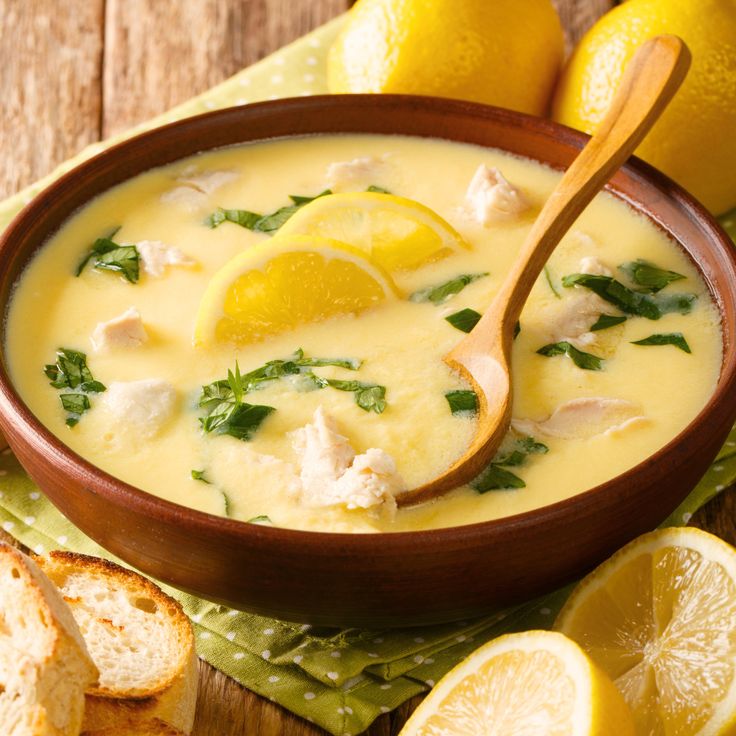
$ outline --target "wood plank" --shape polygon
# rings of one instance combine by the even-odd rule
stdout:
[[[7,196],[46,174],[55,166],[99,137],[101,105],[100,82],[102,39],[103,0],[65,0],[62,11],[57,4],[41,0],[0,0],[0,88],[3,92],[3,103],[0,107],[0,139],[2,143],[3,165],[0,169],[0,198]]]
[[[573,48],[575,44],[597,19],[617,4],[616,0],[553,0],[560,16],[561,21],[566,34],[566,44],[568,52]]]
[[[348,6],[347,0],[202,0],[174,4],[144,0],[107,0],[105,19],[105,40],[103,90],[104,107],[102,132],[104,137],[124,130],[200,93],[345,10]]]

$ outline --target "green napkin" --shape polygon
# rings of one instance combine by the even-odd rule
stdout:
[[[549,627],[568,591],[561,591],[539,600],[479,619],[430,627],[398,630],[320,629],[270,619],[233,610],[166,588],[183,606],[195,624],[199,656],[256,693],[269,698],[336,735],[356,734],[367,728],[375,718],[430,687],[476,647],[506,631]],[[117,138],[91,146],[44,179],[0,204],[0,228],[4,227],[29,199],[56,177],[112,143],[146,129],[208,110],[272,98],[325,92],[324,65],[326,51],[342,20],[337,19],[198,97]],[[63,517],[38,490],[8,449],[0,453],[0,526],[40,554],[56,547],[106,557],[111,556]],[[734,430],[713,466],[687,499],[666,522],[670,524],[686,524],[697,509],[724,488],[736,482],[736,434]],[[736,216],[723,220],[736,236]]]

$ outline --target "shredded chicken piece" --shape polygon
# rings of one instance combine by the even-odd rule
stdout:
[[[476,220],[485,227],[496,221],[513,218],[529,208],[529,204],[521,191],[510,183],[503,175],[499,169],[482,164],[476,171],[467,189],[466,198]]]
[[[237,172],[225,170],[203,171],[198,170],[196,166],[189,166],[176,179],[179,185],[163,193],[160,198],[162,202],[177,204],[189,210],[195,210],[203,207],[210,202],[208,196],[221,187],[233,181],[240,176]]]
[[[147,341],[148,337],[140,314],[136,307],[132,307],[113,319],[103,322],[99,322],[92,333],[91,338],[92,346],[95,351],[101,351],[113,348],[127,348],[138,347]]]
[[[109,384],[101,399],[102,406],[110,415],[113,422],[122,429],[135,432],[139,436],[148,438],[158,433],[164,424],[174,412],[177,394],[173,386],[165,380],[153,378],[127,382],[115,381]]]
[[[149,275],[153,277],[161,277],[168,266],[190,266],[195,265],[196,261],[188,257],[178,248],[173,246],[169,246],[159,241],[151,241],[145,240],[137,243],[136,246],[141,259],[143,270]]]
[[[397,471],[393,459],[383,450],[372,448],[357,456],[346,437],[338,433],[335,421],[320,408],[316,410],[313,422],[293,432],[293,446],[300,460],[301,499],[304,504],[311,507],[342,505],[349,509],[369,509],[391,516],[396,512],[395,495],[408,489]]]
[[[229,170],[211,170],[201,171],[193,166],[189,166],[176,179],[183,184],[198,190],[206,194],[210,194],[225,185],[230,183],[239,178],[240,174],[238,172]]]
[[[579,267],[579,272],[584,274],[597,275],[612,276],[613,273],[601,260],[594,256],[587,256],[581,259]]]
[[[586,439],[597,435],[619,432],[634,424],[646,422],[646,417],[642,415],[639,407],[631,402],[620,399],[600,397],[589,397],[570,400],[558,406],[550,416],[543,420],[517,419],[512,420],[512,426],[515,431],[529,435],[541,434],[562,439]]]
[[[332,162],[327,168],[325,176],[326,183],[329,188],[337,191],[347,188],[364,187],[368,185],[375,184],[385,175],[387,167],[386,155],[380,157],[372,156],[358,157],[348,161]]]

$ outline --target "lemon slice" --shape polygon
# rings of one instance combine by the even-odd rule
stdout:
[[[686,736],[736,733],[736,550],[713,535],[691,528],[668,528],[646,534],[630,543],[578,584],[559,616],[555,627],[578,642],[617,685],[634,713],[638,733]]]
[[[555,632],[532,631],[500,637],[481,647],[444,677],[421,704],[401,731],[400,736],[467,736],[491,734],[495,736],[584,736],[634,736],[633,721],[626,705],[610,680],[574,642]]]
[[[308,323],[322,321],[341,315],[356,314],[399,295],[389,275],[357,249],[325,238],[281,235],[277,238],[255,245],[227,262],[214,276],[208,285],[199,307],[194,332],[194,343],[199,346],[223,341],[241,344],[256,342]]]
[[[365,192],[328,195],[317,198],[294,214],[281,229],[278,236],[298,234],[326,237],[349,244],[365,252],[388,271],[411,270],[470,247],[452,226],[431,209],[413,200],[389,194]]]

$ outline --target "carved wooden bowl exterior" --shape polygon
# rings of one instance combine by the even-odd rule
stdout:
[[[699,268],[723,316],[724,359],[715,395],[686,429],[653,456],[612,480],[564,501],[512,517],[460,527],[417,532],[354,535],[295,531],[245,523],[200,512],[162,500],[117,480],[75,454],[40,424],[16,393],[6,372],[4,332],[0,371],[0,426],[21,463],[50,499],[71,521],[111,552],[155,578],[214,601],[269,616],[321,625],[378,627],[416,625],[467,618],[550,591],[582,575],[633,537],[656,526],[682,501],[713,460],[736,419],[736,262],[731,242],[708,213],[678,186],[634,158],[611,181],[609,190],[648,217],[682,246]],[[588,137],[548,121],[482,105],[430,98],[384,95],[350,95],[290,99],[227,109],[168,125],[119,144],[67,173],[38,196],[13,220],[0,241],[0,303],[5,311],[14,282],[35,251],[77,209],[102,191],[142,172],[204,150],[274,137],[326,133],[377,133],[434,137],[498,148],[562,169],[569,164]]]

